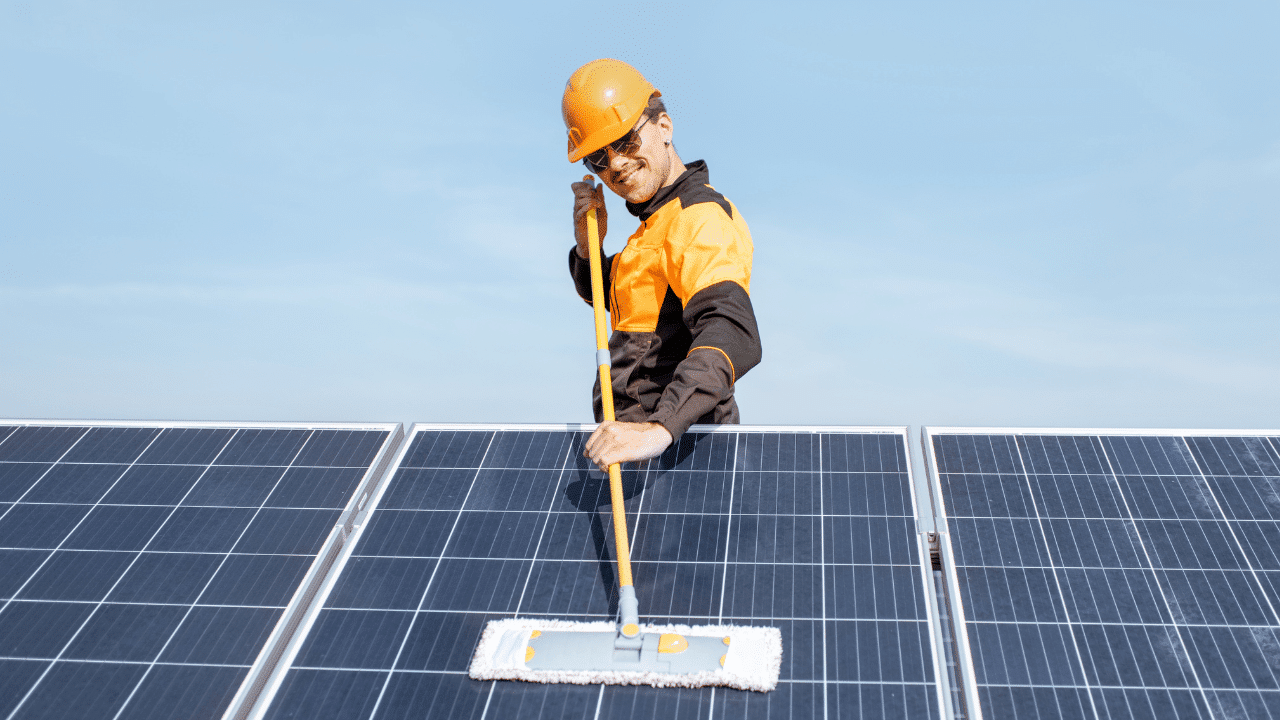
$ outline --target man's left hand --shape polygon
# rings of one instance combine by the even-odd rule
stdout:
[[[588,458],[603,472],[607,472],[608,466],[612,464],[648,459],[659,455],[674,442],[671,434],[659,423],[635,423],[614,421],[601,423],[587,441],[583,455]]]

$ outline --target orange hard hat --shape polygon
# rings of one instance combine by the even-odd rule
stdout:
[[[562,102],[562,112],[568,135],[568,161],[574,162],[622,137],[630,131],[644,111],[651,95],[662,95],[632,66],[619,60],[599,59],[588,63],[577,69],[567,82]]]

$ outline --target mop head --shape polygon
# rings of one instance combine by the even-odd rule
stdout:
[[[518,680],[545,683],[650,685],[657,687],[687,687],[720,686],[764,692],[775,689],[778,680],[782,653],[781,633],[778,629],[725,625],[696,626],[674,625],[651,625],[642,627],[642,632],[652,634],[675,633],[691,638],[733,638],[725,650],[723,668],[682,674],[674,673],[603,668],[588,670],[531,670],[526,663],[530,639],[538,632],[614,634],[617,626],[612,622],[578,622],[525,619],[491,620],[485,628],[470,665],[469,676],[477,680]]]

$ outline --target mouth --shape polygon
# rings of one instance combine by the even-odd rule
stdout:
[[[626,185],[636,178],[641,168],[639,166],[620,173],[615,176],[615,182],[620,185]]]

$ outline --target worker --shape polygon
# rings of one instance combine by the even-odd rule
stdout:
[[[608,59],[587,63],[570,76],[562,101],[570,162],[580,161],[604,183],[597,186],[591,178],[572,184],[575,245],[569,252],[569,266],[580,297],[592,302],[586,212],[596,209],[601,245],[608,228],[603,186],[626,201],[626,208],[641,221],[622,251],[603,260],[605,294],[612,325],[609,347],[616,422],[602,423],[588,439],[583,453],[604,472],[610,464],[653,458],[661,454],[694,423],[739,423],[740,413],[734,398],[734,384],[761,359],[761,345],[749,293],[753,246],[748,226],[732,203],[710,185],[705,161],[682,162],[673,143],[673,123],[657,90],[632,65]],[[599,378],[593,392],[596,421],[603,421]]]

